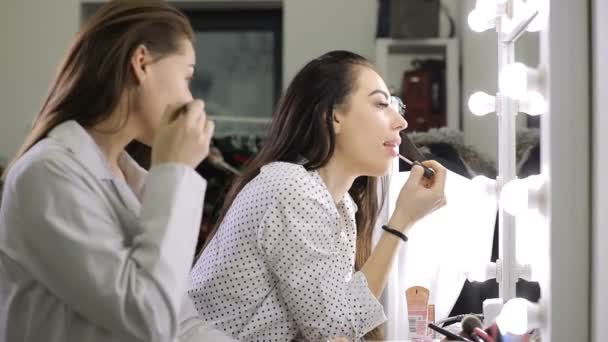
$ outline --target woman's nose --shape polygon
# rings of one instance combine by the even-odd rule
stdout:
[[[399,113],[397,113],[397,119],[394,126],[394,129],[401,131],[407,128],[408,127],[408,123],[406,119]]]

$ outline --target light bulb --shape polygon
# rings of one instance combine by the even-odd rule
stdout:
[[[520,278],[530,281],[540,282],[541,286],[547,284],[550,258],[550,236],[549,225],[546,217],[539,211],[530,210],[524,214],[516,217],[516,244],[515,244],[517,264],[521,265],[517,269]]]
[[[482,304],[483,306],[484,322],[495,322],[503,307],[504,303],[502,298],[489,298],[484,300]]]
[[[546,184],[545,179],[543,173],[538,175],[532,175],[524,179],[528,187],[529,208],[543,214],[546,209]]]
[[[542,266],[544,258],[548,258],[547,250],[549,250],[547,233],[548,229],[545,217],[536,211],[530,210],[516,217],[516,232],[515,237],[516,241],[515,248],[517,262],[521,265],[530,265],[530,273],[526,270],[525,274],[520,274],[520,277],[530,281],[539,281],[543,274]]]
[[[474,177],[471,181],[475,188],[479,189],[489,195],[496,197],[497,192],[496,189],[496,180],[481,175]]]
[[[530,264],[519,264],[517,267],[517,278],[521,278],[528,281],[532,281],[533,280],[533,276],[532,265]]]
[[[547,113],[548,109],[548,104],[546,100],[543,95],[536,91],[530,91],[520,100],[519,105],[519,111],[527,114],[532,116],[536,116],[542,114]]]
[[[484,92],[476,92],[470,96],[468,103],[469,110],[475,115],[482,116],[496,111],[496,100],[495,96],[490,95]]]
[[[540,73],[535,69],[530,68],[521,63],[513,63],[504,67],[499,76],[499,86],[501,93],[513,99],[519,100],[524,99],[529,91],[538,91],[540,84]]]
[[[515,216],[522,214],[529,209],[543,212],[545,208],[545,182],[542,175],[533,175],[523,179],[514,179],[503,186],[500,195],[500,203],[504,210]]]
[[[534,328],[538,327],[541,323],[541,309],[539,305],[530,302],[523,298],[513,298],[504,305],[500,313],[496,319],[496,322],[502,333],[509,333],[517,335],[522,335]]]
[[[517,215],[523,212],[528,209],[528,192],[527,187],[524,181],[520,179],[515,179],[505,184],[501,191],[500,198],[500,203],[504,210],[513,215]]]
[[[507,0],[477,0],[475,6],[475,10],[478,10],[483,17],[487,19],[494,19],[506,13],[506,4]]]
[[[476,32],[483,32],[494,27],[494,23],[495,19],[489,19],[485,17],[482,11],[477,8],[470,12],[467,19],[468,24],[471,29]]]
[[[465,273],[465,275],[469,281],[482,282],[491,279],[497,278],[497,267],[495,263],[489,263],[482,265],[477,265],[468,269]]]
[[[499,79],[499,85],[501,92],[508,96],[512,98],[518,99],[522,98],[527,90],[527,85],[526,68],[524,64],[520,63],[514,63],[506,66],[504,68],[500,74]]]

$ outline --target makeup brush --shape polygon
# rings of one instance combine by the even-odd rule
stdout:
[[[424,170],[424,177],[430,179],[434,176],[435,172],[434,170],[425,166],[419,162],[417,161],[412,161],[405,157],[400,154],[399,153],[398,157],[405,162],[412,166],[417,165],[421,166]]]

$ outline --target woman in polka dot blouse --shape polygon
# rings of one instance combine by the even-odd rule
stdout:
[[[403,114],[403,105],[397,98],[391,97],[386,85],[369,61],[358,55],[344,51],[332,51],[310,62],[296,75],[279,104],[263,148],[234,185],[228,196],[221,223],[192,270],[190,294],[201,317],[240,341],[289,341],[294,340],[323,341],[338,336],[353,340],[380,337],[377,327],[387,319],[378,298],[383,290],[393,258],[413,223],[444,204],[445,168],[433,161],[423,163],[435,170],[434,178],[426,179],[420,166],[414,167],[397,200],[396,209],[376,247],[371,249],[371,236],[380,203],[378,182],[387,174],[400,144],[399,132],[408,126]]]

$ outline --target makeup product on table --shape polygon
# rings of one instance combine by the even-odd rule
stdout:
[[[405,291],[408,311],[408,315],[409,337],[412,342],[423,342],[432,341],[432,337],[427,334],[428,310],[429,297],[430,293],[427,288],[420,286],[414,286],[409,288]]]

